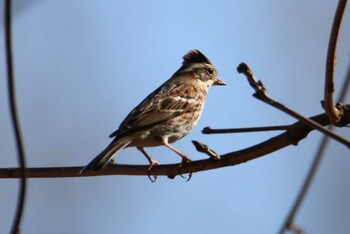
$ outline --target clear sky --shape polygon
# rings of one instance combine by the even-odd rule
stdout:
[[[171,76],[181,65],[183,55],[190,49],[200,49],[213,63],[228,86],[214,87],[210,90],[202,118],[192,133],[173,145],[195,160],[207,157],[195,151],[190,141],[195,139],[205,143],[219,153],[225,153],[245,148],[269,138],[279,133],[262,133],[227,135],[202,135],[201,128],[208,126],[218,128],[262,126],[294,123],[294,119],[253,98],[253,91],[243,76],[235,72],[239,62],[246,62],[264,83],[272,97],[306,116],[322,113],[320,102],[323,98],[324,72],[329,34],[337,1],[298,0],[294,1],[259,0],[237,1],[150,1],[35,0],[31,1],[14,1],[14,50],[18,104],[29,167],[63,166],[84,166],[110,142],[108,135],[116,129],[127,114],[145,97]],[[195,174],[189,183],[177,177],[173,180],[161,176],[153,185],[146,177],[124,176],[66,179],[29,179],[27,203],[22,227],[25,234],[49,233],[140,233],[144,234],[207,233],[277,233],[295,198],[317,149],[321,134],[314,132],[296,146],[292,146],[262,158],[240,165]],[[296,220],[308,233],[347,233],[350,214],[350,154],[344,145],[331,141],[314,183]],[[0,130],[1,167],[17,167],[13,136],[11,132],[6,91],[3,35],[0,39]],[[0,234],[9,233],[17,198],[18,181],[1,179],[0,184]],[[336,94],[338,94],[349,62],[350,46],[350,13],[347,9],[340,37],[336,70]],[[116,158],[119,163],[148,164],[145,159],[135,148],[121,151]],[[179,162],[179,157],[164,147],[148,149],[151,155],[162,164]],[[338,133],[350,139],[349,129],[337,129]],[[350,102],[350,94],[345,103]]]

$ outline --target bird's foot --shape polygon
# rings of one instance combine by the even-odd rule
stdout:
[[[151,175],[151,171],[153,167],[153,166],[158,165],[160,164],[155,160],[153,159],[150,160],[150,165],[148,169],[148,174],[147,174],[149,179],[152,183],[156,182],[157,178],[157,177],[155,174],[152,179]]]

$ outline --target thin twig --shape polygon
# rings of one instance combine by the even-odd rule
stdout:
[[[209,127],[207,127],[203,128],[202,133],[205,134],[217,134],[236,133],[240,133],[255,132],[259,132],[264,131],[262,132],[270,131],[274,131],[289,130],[287,129],[291,126],[289,125],[282,125],[278,126],[270,126],[258,127],[240,128],[219,129],[213,129]]]
[[[245,63],[241,63],[237,68],[237,71],[244,74],[247,78],[249,83],[255,90],[253,96],[262,101],[278,109],[299,120],[306,125],[319,131],[337,141],[345,145],[350,149],[350,142],[346,139],[330,131],[314,121],[307,118],[288,108],[282,104],[274,100],[268,96],[266,89],[263,85],[261,81],[256,81],[254,77],[253,73],[250,69]]]
[[[219,160],[220,159],[220,155],[216,153],[216,152],[211,149],[206,145],[198,141],[193,140],[192,143],[193,143],[195,147],[198,152],[204,153],[210,157],[211,158],[215,160]]]
[[[26,191],[26,165],[25,154],[22,140],[21,131],[18,119],[16,104],[15,86],[14,79],[14,70],[13,66],[12,45],[11,17],[11,0],[5,0],[5,34],[6,54],[7,72],[8,80],[8,84],[9,102],[12,121],[13,126],[15,134],[16,145],[17,149],[18,158],[20,166],[19,174],[20,182],[19,193],[15,215],[11,230],[11,233],[15,234],[20,232],[20,224],[24,208],[25,203]]]
[[[342,106],[340,105],[334,106],[333,94],[334,92],[334,70],[336,59],[336,50],[339,32],[343,16],[347,2],[347,0],[339,0],[339,1],[334,18],[330,36],[326,63],[325,84],[324,97],[324,101],[323,106],[332,124],[335,125],[341,120],[343,113]]]
[[[138,175],[149,176],[147,175],[167,176],[173,178],[181,173],[191,173],[219,168],[229,166],[237,165],[269,154],[290,145],[295,145],[301,140],[305,138],[313,129],[299,121],[290,126],[289,130],[281,134],[263,142],[245,149],[220,155],[220,160],[215,160],[209,159],[193,161],[186,163],[181,166],[181,171],[179,171],[180,164],[157,165],[152,168],[151,173],[149,173],[149,165],[123,165],[119,164],[113,165],[109,165],[103,170],[97,173],[93,172],[87,172],[83,174],[79,174],[79,171],[84,167],[66,167],[44,168],[27,168],[27,178],[53,178],[74,177],[95,176],[118,175]],[[19,168],[12,168],[8,169],[0,169],[0,178],[20,178]],[[324,126],[330,124],[327,116],[325,113],[309,118]],[[350,105],[348,105],[346,111],[349,112],[346,125],[350,123]]]
[[[289,230],[298,226],[294,223],[295,217],[308,191],[316,173],[322,159],[324,155],[325,150],[329,141],[329,136],[328,138],[325,134],[322,139],[319,147],[307,176],[297,197],[281,229],[279,233],[284,234],[289,228]],[[341,92],[338,99],[340,103],[344,100],[350,83],[350,63],[349,65],[347,75],[342,86]],[[329,128],[332,129],[332,126]]]

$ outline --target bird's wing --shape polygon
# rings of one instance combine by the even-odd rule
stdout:
[[[136,131],[140,129],[144,130],[152,127],[160,123],[176,117],[184,113],[195,111],[201,107],[198,90],[193,85],[184,83],[173,87],[162,86],[152,93],[137,106],[131,112],[120,125],[119,129],[109,136],[112,137],[131,131]]]

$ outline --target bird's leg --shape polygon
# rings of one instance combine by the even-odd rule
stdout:
[[[159,163],[148,155],[146,151],[145,151],[143,147],[137,147],[138,150],[146,157],[150,164],[149,168],[148,169],[148,177],[153,184],[157,179],[157,176],[154,176],[152,180],[152,177],[150,175],[151,169],[152,169],[154,165],[159,165]]]
[[[179,174],[182,178],[186,178],[182,175],[181,170],[182,166],[186,163],[191,161],[191,159],[189,158],[184,154],[172,146],[166,141],[163,141],[163,145],[165,146],[177,154],[182,158],[182,161],[179,167]],[[190,173],[189,174],[189,178],[188,176],[187,181],[189,181],[190,180],[192,176],[192,172]]]
[[[182,164],[188,162],[189,162],[192,160],[190,159],[184,154],[169,144],[168,142],[164,141],[162,142],[164,146],[165,146],[177,154],[182,158]]]

